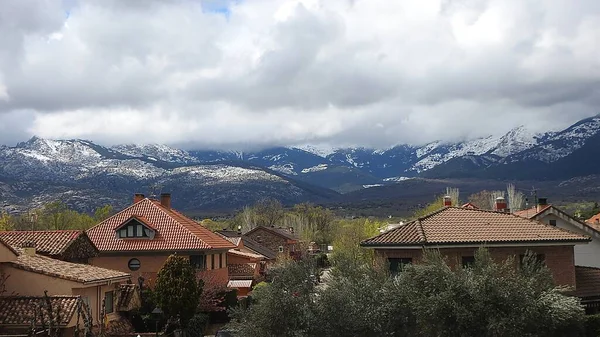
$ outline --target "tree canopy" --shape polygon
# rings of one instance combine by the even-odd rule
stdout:
[[[549,271],[534,258],[526,258],[521,268],[516,268],[513,260],[495,263],[486,249],[477,251],[474,265],[453,269],[438,251],[425,251],[423,263],[408,266],[396,276],[390,275],[384,262],[357,264],[349,259],[338,259],[325,285],[316,286],[308,281],[314,272],[314,266],[306,262],[297,263],[291,262],[279,267],[271,283],[256,290],[253,303],[249,308],[235,311],[233,325],[241,336],[321,337],[372,336],[431,336],[446,337],[557,336],[583,336],[583,310],[577,298],[565,295],[562,288],[554,287]],[[351,268],[341,266],[350,263]]]
[[[177,255],[170,255],[158,273],[154,290],[156,304],[160,307],[164,314],[169,319],[179,318],[181,324],[185,327],[188,321],[193,317],[197,310],[202,290],[202,283],[198,281],[195,272],[188,259]]]

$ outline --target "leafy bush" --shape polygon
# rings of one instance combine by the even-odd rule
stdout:
[[[586,316],[586,320],[585,324],[586,334],[587,337],[600,337],[600,314],[595,314],[597,315],[592,315]]]
[[[188,322],[186,329],[187,337],[202,337],[207,326],[209,321],[209,316],[202,313],[200,313],[193,316]]]

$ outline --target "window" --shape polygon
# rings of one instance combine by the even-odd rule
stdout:
[[[283,253],[284,251],[284,250],[283,246],[279,246],[278,251],[280,252],[278,253]]]
[[[552,219],[553,220],[549,220],[549,225],[554,226],[558,225],[557,224],[556,220]]]
[[[219,256],[219,269],[223,268],[222,267],[223,258],[222,255],[224,254],[220,253]]]
[[[189,257],[190,263],[194,268],[195,268],[199,270],[205,270],[206,268],[206,256],[204,255],[192,255]]]
[[[471,267],[474,264],[475,260],[474,256],[463,256],[462,259],[462,264],[463,268]]]
[[[154,232],[138,221],[132,219],[125,225],[120,229],[118,230],[118,234],[119,238],[153,238]]]
[[[211,269],[216,269],[215,266],[216,268],[215,263],[215,254],[211,254]]]
[[[128,266],[131,271],[135,271],[139,269],[140,269],[141,265],[140,261],[136,258],[132,258],[134,259],[130,259],[128,263]]]
[[[114,305],[113,300],[114,292],[112,291],[110,291],[105,293],[105,313],[108,314],[113,312],[114,310]]]
[[[411,264],[412,262],[412,258],[390,258],[388,259],[390,266],[390,271],[392,274],[396,274],[399,272],[403,271],[406,266]]]

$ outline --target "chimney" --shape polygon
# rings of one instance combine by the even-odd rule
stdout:
[[[444,206],[444,207],[448,207],[452,206],[452,198],[450,196],[446,196],[443,198]]]
[[[502,212],[506,211],[508,207],[506,201],[504,197],[497,197],[496,200],[495,210],[498,211]]]
[[[539,212],[548,205],[547,198],[538,198],[538,202],[537,204],[536,211]]]
[[[171,194],[169,193],[161,193],[160,198],[160,202],[162,206],[168,209],[172,208],[171,207]]]
[[[145,198],[144,194],[139,193],[135,193],[134,196],[133,202],[134,204],[144,199]]]

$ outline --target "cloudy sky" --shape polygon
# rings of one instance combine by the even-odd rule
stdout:
[[[125,143],[164,143],[195,148],[236,148],[254,146],[305,144],[356,145],[382,147],[400,143],[418,144],[436,139],[455,140],[501,133],[523,123],[533,130],[555,129],[600,112],[600,1],[596,0],[227,0],[1,0],[0,5],[0,143],[11,145],[35,135],[51,138],[85,138],[104,144]]]

